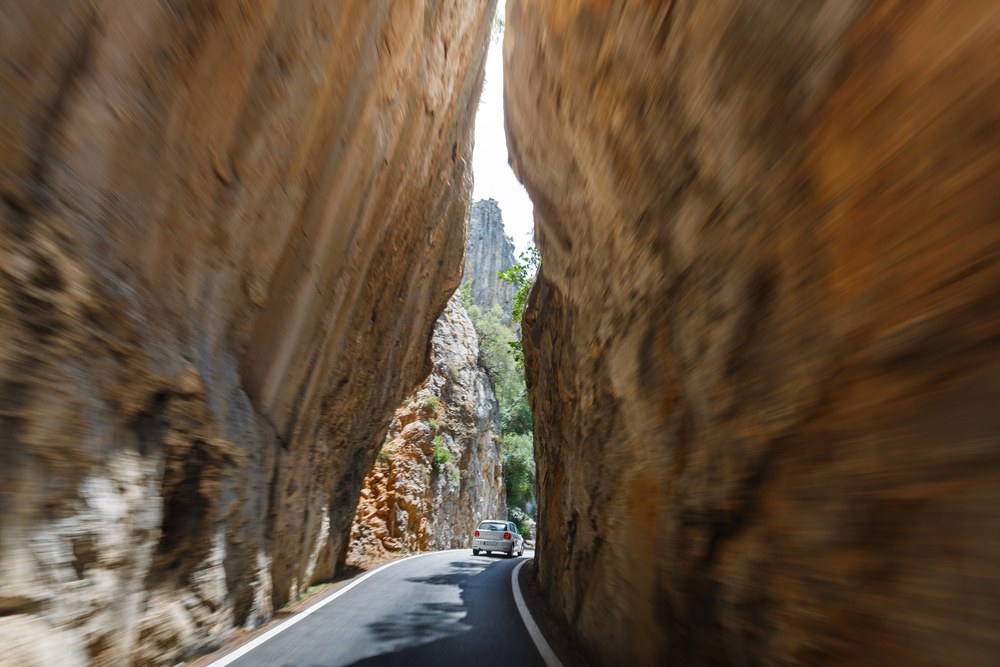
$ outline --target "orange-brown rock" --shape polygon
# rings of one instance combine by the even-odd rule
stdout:
[[[344,550],[362,478],[376,457],[395,406],[429,372],[428,346],[432,325],[461,278],[471,136],[494,3],[188,0],[172,2],[63,1],[0,2],[0,544],[0,646],[16,647],[18,664],[171,664],[222,639],[233,627],[256,624],[312,581],[331,576]]]
[[[481,519],[506,515],[505,489],[502,474],[500,411],[489,376],[479,362],[479,342],[473,325],[456,292],[435,325],[432,346],[433,367],[429,376],[398,408],[374,467],[365,478],[352,531],[349,555],[362,559],[382,556],[387,552],[406,553],[471,546],[472,531]]]
[[[525,318],[525,346],[534,416],[539,482],[538,582],[552,608],[601,664],[690,665],[995,665],[1000,659],[1000,230],[1000,13],[991,1],[672,2],[630,3],[508,1],[505,94],[511,163],[532,196],[543,266]]]

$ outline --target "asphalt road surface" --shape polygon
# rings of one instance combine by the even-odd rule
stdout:
[[[234,667],[329,667],[350,665],[363,666],[479,666],[532,667],[545,665],[523,623],[512,595],[511,572],[520,559],[495,555],[472,556],[471,550],[432,553],[395,563],[367,578],[329,603],[231,663]]]

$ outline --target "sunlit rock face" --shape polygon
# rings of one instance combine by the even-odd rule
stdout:
[[[434,322],[460,280],[468,205],[471,134],[493,9],[490,2],[294,2],[207,0],[167,3],[86,1],[0,4],[0,463],[0,646],[15,652],[17,664],[170,664],[219,641],[236,626],[256,624],[308,583],[331,575],[344,550],[362,478],[375,460],[393,410],[429,369],[428,344]]]
[[[513,241],[506,235],[500,208],[494,199],[477,200],[472,206],[469,219],[464,272],[462,280],[469,283],[471,300],[484,311],[488,311],[495,305],[499,305],[504,323],[509,323],[516,288],[513,284],[500,279],[497,273],[509,269],[515,262]]]
[[[404,553],[471,546],[472,532],[480,520],[506,516],[505,488],[502,478],[500,412],[488,374],[479,364],[479,345],[474,327],[456,293],[436,323],[432,340],[433,368],[427,379],[398,409],[374,466],[363,483],[349,551],[357,557],[376,557],[389,553]]]
[[[513,166],[533,198],[542,267],[524,324],[539,471],[539,582],[554,611],[602,664],[751,665],[990,665],[1000,658],[1000,410],[1000,68],[1000,17],[993,2],[640,3],[509,1],[504,49],[507,127]]]

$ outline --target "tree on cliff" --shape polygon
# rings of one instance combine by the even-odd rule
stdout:
[[[536,247],[532,246],[520,253],[519,261],[504,271],[498,272],[498,278],[517,287],[512,308],[512,322],[520,323],[527,303],[527,299],[541,263],[540,254]],[[508,343],[517,367],[523,370],[524,360],[522,343],[518,338]]]
[[[537,248],[532,245],[526,250],[520,253],[518,262],[497,275],[502,280],[515,285],[518,289],[515,295],[512,313],[512,319],[516,322],[520,322],[527,302],[527,298],[541,262],[540,254]]]

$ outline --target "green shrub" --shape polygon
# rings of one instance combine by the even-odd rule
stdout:
[[[436,444],[433,455],[432,463],[432,467],[436,475],[439,474],[443,466],[451,460],[451,453],[447,448],[442,445]]]
[[[429,427],[432,432],[434,432],[438,430],[438,423],[436,419],[432,418],[430,418],[427,422]]]
[[[432,395],[425,398],[423,402],[424,408],[435,412],[439,409],[440,405],[439,399],[435,396]]]
[[[516,506],[509,509],[509,520],[513,521],[518,527],[519,532],[527,539],[533,539],[536,522],[522,510]]]

